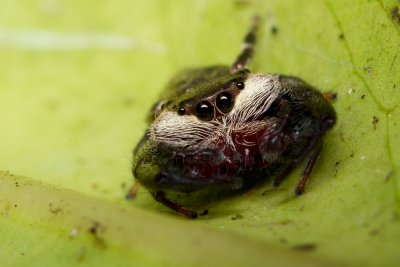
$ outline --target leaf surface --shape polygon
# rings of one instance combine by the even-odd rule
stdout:
[[[162,253],[163,247],[181,246],[189,256],[182,262],[203,264],[222,259],[203,244],[199,247],[182,245],[191,238],[221,245],[221,255],[229,255],[229,250],[235,248],[261,262],[265,259],[260,251],[278,251],[270,262],[292,265],[284,260],[296,250],[299,262],[318,265],[323,258],[327,262],[341,262],[353,266],[396,266],[399,261],[400,231],[400,140],[399,118],[400,88],[400,43],[399,2],[394,0],[347,1],[343,0],[311,1],[290,0],[284,1],[177,1],[173,3],[158,1],[136,1],[32,1],[24,3],[6,1],[0,3],[0,105],[0,148],[0,169],[41,180],[45,183],[17,177],[15,182],[35,185],[26,189],[27,195],[19,194],[9,174],[2,174],[0,231],[7,248],[1,252],[1,261],[21,266],[28,262],[52,265],[62,262],[77,262],[89,266],[106,263],[124,266],[127,261],[140,265],[159,266],[166,262],[177,263],[176,253]],[[294,197],[293,190],[301,171],[301,166],[276,190],[268,183],[243,195],[204,205],[211,214],[196,221],[184,221],[157,203],[142,189],[134,201],[126,203],[124,196],[132,181],[130,170],[131,151],[145,130],[144,118],[159,92],[174,73],[184,67],[231,63],[240,49],[241,40],[254,14],[260,14],[264,18],[256,54],[251,66],[252,72],[276,72],[300,77],[324,91],[334,91],[339,95],[334,105],[338,115],[337,125],[325,138],[324,148],[303,197]],[[105,238],[110,245],[102,248],[88,231],[97,216],[102,217]],[[57,207],[69,212],[60,213],[48,206],[51,198],[64,199]],[[150,226],[165,238],[152,249],[151,244],[156,237],[151,235]],[[80,226],[77,238],[70,236],[75,224]],[[180,235],[188,236],[184,240],[172,238]],[[157,214],[143,213],[142,209],[147,209]],[[126,231],[126,235],[119,233],[118,227]],[[146,234],[136,236],[141,228]],[[278,29],[276,33],[271,32],[272,25]]]

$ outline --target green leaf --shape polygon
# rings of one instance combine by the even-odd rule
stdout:
[[[314,265],[338,262],[354,266],[395,266],[399,263],[400,229],[400,143],[398,122],[400,97],[400,43],[399,2],[394,0],[347,1],[343,0],[311,1],[290,0],[284,1],[154,1],[35,1],[27,3],[0,1],[0,115],[0,148],[0,168],[17,174],[43,180],[37,181],[1,173],[0,202],[0,232],[4,246],[0,253],[1,265],[71,265],[76,262],[89,266],[100,264],[122,266],[129,264],[159,266],[164,264],[203,265],[214,263],[243,265],[250,260],[257,264],[268,262],[272,265]],[[185,221],[153,200],[142,187],[136,200],[128,202],[123,198],[132,181],[130,170],[131,151],[145,130],[144,119],[148,110],[167,81],[178,70],[184,67],[231,63],[240,49],[241,40],[254,14],[259,14],[264,18],[256,54],[251,69],[255,72],[274,72],[298,76],[324,91],[338,92],[338,98],[334,105],[338,115],[337,125],[325,138],[324,148],[303,197],[294,197],[293,190],[301,171],[301,166],[276,190],[268,183],[245,194],[205,205],[211,214],[195,221]],[[90,230],[96,223],[100,225],[95,235]],[[272,25],[278,28],[276,35],[271,32]]]
[[[72,266],[79,263],[89,266],[109,265],[114,266],[148,265],[155,266],[208,266],[212,265],[227,266],[262,265],[266,261],[278,266],[336,266],[325,261],[296,252],[282,250],[266,244],[243,237],[201,227],[186,220],[157,215],[139,209],[127,203],[114,203],[53,186],[30,179],[15,176],[8,173],[0,172],[0,190],[1,226],[0,231],[3,246],[0,252],[2,266],[31,266],[33,262],[35,266]]]

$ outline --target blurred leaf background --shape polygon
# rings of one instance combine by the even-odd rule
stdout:
[[[177,1],[78,1],[44,0],[20,1],[0,0],[0,169],[55,185],[61,195],[78,197],[91,201],[126,207],[134,206],[154,212],[161,228],[167,221],[171,228],[164,229],[177,235],[182,224],[191,231],[205,228],[205,239],[218,240],[214,231],[246,238],[247,242],[259,242],[271,245],[283,251],[299,250],[308,255],[353,266],[396,266],[400,260],[400,184],[399,179],[400,157],[399,127],[400,75],[400,3],[395,0],[346,0],[306,1],[295,0]],[[239,51],[242,39],[254,14],[260,14],[263,19],[256,56],[250,68],[255,72],[275,72],[298,76],[324,91],[331,90],[339,93],[335,105],[338,115],[338,124],[327,136],[323,152],[315,168],[305,195],[297,199],[292,195],[301,167],[276,191],[268,184],[241,196],[205,205],[211,215],[198,221],[184,221],[151,199],[145,190],[141,190],[137,199],[127,203],[123,198],[133,179],[130,172],[131,150],[146,129],[144,117],[171,75],[183,67],[231,63]],[[38,230],[29,227],[29,216],[17,224],[2,216],[0,221],[6,241],[11,244],[16,235],[26,235],[28,240],[44,235],[53,240],[52,245],[67,237],[49,232],[47,224]],[[111,264],[118,257],[129,257],[122,248],[110,249],[110,255],[99,250],[90,256]],[[137,256],[132,264],[163,265]],[[80,264],[94,264],[87,256]],[[57,256],[50,257],[52,265],[57,264]],[[23,262],[16,256],[12,262],[16,264]],[[67,189],[81,192],[76,196]],[[8,248],[13,251],[18,242]],[[147,223],[138,219],[138,225]]]

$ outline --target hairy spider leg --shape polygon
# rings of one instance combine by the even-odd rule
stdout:
[[[300,195],[304,192],[308,179],[319,156],[322,149],[322,142],[320,141],[316,143],[316,144],[311,152],[310,158],[308,160],[306,167],[303,172],[302,176],[296,187],[295,192],[296,195]]]
[[[254,48],[256,41],[256,34],[260,23],[260,19],[259,16],[255,16],[252,23],[251,27],[249,31],[246,35],[242,46],[242,50],[236,60],[231,67],[231,72],[234,73],[243,69],[244,69],[247,64],[248,64],[252,57],[254,52]]]
[[[138,192],[139,188],[140,185],[138,181],[135,180],[135,181],[129,190],[126,194],[125,198],[128,199],[130,199],[135,198]]]
[[[273,184],[274,187],[278,187],[281,183],[295,168],[304,158],[306,155],[310,155],[309,159],[298,184],[296,187],[295,192],[296,195],[301,195],[304,191],[309,177],[322,149],[322,140],[317,140],[319,141],[314,142],[310,145],[307,153],[303,153],[302,156],[295,159],[274,179]]]
[[[197,212],[194,211],[185,207],[179,205],[174,202],[173,202],[167,198],[165,192],[161,191],[157,191],[153,196],[155,200],[172,209],[179,213],[185,217],[192,219],[194,219],[198,217],[198,216]]]

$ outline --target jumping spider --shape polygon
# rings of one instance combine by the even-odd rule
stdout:
[[[232,66],[214,66],[184,70],[172,79],[161,98],[153,107],[148,129],[135,149],[132,171],[138,182],[144,186],[156,200],[188,218],[197,218],[197,212],[182,205],[176,195],[185,195],[190,198],[192,194],[199,191],[228,192],[244,190],[267,178],[272,176],[274,185],[278,186],[304,158],[308,157],[307,164],[295,190],[296,195],[302,194],[322,147],[322,137],[335,124],[336,114],[328,99],[313,87],[297,77],[266,73],[252,73],[245,68],[253,54],[259,20],[255,18],[250,30],[245,37],[243,49]]]

